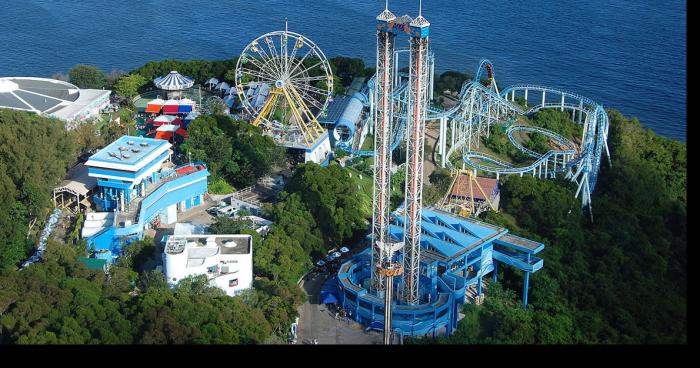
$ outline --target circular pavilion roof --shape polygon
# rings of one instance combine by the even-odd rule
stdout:
[[[192,78],[184,76],[180,74],[176,71],[171,71],[168,75],[154,79],[154,85],[158,88],[163,90],[174,91],[186,89],[191,87],[194,85],[194,81]]]

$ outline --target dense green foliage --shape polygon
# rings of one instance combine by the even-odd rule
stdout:
[[[214,77],[220,80],[224,80],[227,72],[234,69],[236,64],[236,59],[209,61],[211,60],[192,60],[184,61],[169,59],[167,60],[147,62],[146,64],[132,72],[141,75],[149,81],[161,76],[165,76],[172,71],[176,71],[185,76],[194,78],[195,83],[203,84],[210,78]]]
[[[342,80],[342,86],[349,86],[351,83],[353,78],[358,77],[365,77],[370,78],[374,74],[372,69],[367,69],[365,66],[364,60],[360,58],[354,58],[338,56],[328,60],[334,69],[334,73]],[[369,75],[365,72],[372,72]]]
[[[532,115],[529,120],[530,124],[539,127],[541,127],[559,134],[568,139],[580,141],[583,131],[583,125],[572,123],[571,116],[569,112],[556,109],[543,109]]]
[[[434,88],[435,96],[439,96],[441,94],[446,90],[448,90],[451,92],[459,92],[461,89],[463,83],[473,77],[472,75],[455,71],[446,71],[435,78],[434,84]]]
[[[548,137],[541,133],[537,132],[532,132],[528,134],[529,140],[525,143],[525,147],[540,154],[544,154],[554,149],[550,146]]]
[[[46,215],[51,201],[52,190],[64,177],[66,170],[75,160],[76,148],[74,139],[63,127],[63,123],[57,120],[44,118],[34,114],[10,110],[0,110],[0,201],[2,208],[0,215],[0,268],[13,267],[26,257],[34,242],[32,238],[27,239],[30,223],[38,221],[33,230],[38,229]]]
[[[531,158],[529,156],[511,144],[506,134],[507,127],[504,125],[495,125],[491,127],[489,137],[481,137],[483,145],[497,155],[507,159],[515,163],[522,163]]]
[[[543,242],[546,246],[541,255],[545,260],[545,267],[531,277],[529,308],[521,311],[516,295],[491,285],[485,303],[479,306],[469,305],[464,308],[465,318],[460,322],[456,335],[438,341],[452,343],[685,343],[687,338],[687,253],[686,154],[684,144],[657,136],[634,120],[628,120],[616,111],[609,111],[611,122],[609,141],[614,166],[610,168],[604,164],[593,197],[594,222],[590,221],[587,211],[581,211],[579,200],[573,197],[574,187],[566,181],[538,180],[530,176],[508,178],[502,183],[501,192],[502,213],[488,213],[485,220],[510,228],[511,232]],[[499,280],[505,289],[522,290],[522,274],[503,266]]]
[[[140,88],[148,83],[148,80],[136,72],[128,75],[123,76],[118,79],[114,86],[114,91],[119,95],[129,98],[136,96],[138,93],[139,88]]]
[[[78,64],[69,71],[69,78],[71,83],[80,88],[89,89],[101,89],[106,87],[109,85],[106,74],[102,70],[97,67],[90,65]]]
[[[88,270],[76,260],[76,255],[71,248],[52,243],[47,248],[46,261],[35,265],[21,272],[0,270],[0,343],[40,344],[44,343],[83,344],[87,343],[116,344],[142,343],[146,344],[185,343],[206,344],[225,343],[229,344],[262,343],[270,340],[276,334],[281,336],[289,324],[294,305],[302,300],[301,294],[291,289],[281,289],[278,283],[267,281],[256,283],[256,289],[235,298],[228,297],[220,289],[207,286],[205,278],[185,278],[174,291],[168,288],[162,273],[151,271],[139,275],[126,267],[112,266],[108,278],[102,271]]]
[[[213,177],[221,178],[234,187],[242,188],[254,184],[257,178],[270,174],[274,166],[280,164],[284,158],[284,149],[276,145],[271,137],[262,135],[261,129],[244,122],[232,120],[229,116],[218,115],[214,116],[207,115],[196,118],[188,127],[189,137],[181,147],[182,152],[186,154],[191,153],[192,161],[202,161],[206,163]]]
[[[360,199],[355,182],[351,179],[349,171],[338,165],[331,165],[325,168],[313,163],[298,166],[293,176],[287,185],[286,190],[292,193],[298,193],[304,203],[318,222],[320,230],[326,240],[338,244],[353,236],[356,231],[365,228],[366,222],[361,211]]]

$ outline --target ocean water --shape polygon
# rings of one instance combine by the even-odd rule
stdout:
[[[431,46],[436,56],[436,71],[454,70],[474,72],[480,59],[488,57],[493,63],[500,88],[515,83],[535,83],[568,89],[640,119],[644,125],[665,136],[686,141],[686,3],[678,0],[537,0],[513,1],[491,0],[424,0],[422,13],[431,23]],[[76,63],[94,64],[108,72],[113,69],[130,70],[150,61],[168,58],[185,59],[222,59],[236,57],[249,41],[266,32],[283,29],[285,16],[289,19],[289,29],[303,34],[315,42],[329,58],[337,55],[361,57],[373,65],[375,51],[374,18],[384,7],[383,0],[141,0],[0,0],[0,76],[50,76],[57,72],[65,73]],[[417,15],[418,0],[391,0],[390,9],[397,15]]]

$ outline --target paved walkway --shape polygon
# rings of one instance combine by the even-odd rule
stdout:
[[[308,296],[308,301],[298,308],[300,317],[297,333],[297,344],[307,344],[317,338],[318,344],[382,344],[382,336],[380,332],[364,332],[363,326],[351,320],[342,318],[335,320],[335,313],[331,313],[323,304],[320,304],[320,291],[326,276],[327,275],[317,275],[314,277],[303,280],[301,286]]]

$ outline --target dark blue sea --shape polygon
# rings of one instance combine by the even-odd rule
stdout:
[[[486,0],[474,1],[424,0],[423,14],[431,23],[431,40],[438,71],[456,70],[473,72],[482,57],[493,61],[500,88],[515,83],[536,83],[564,88],[590,97],[627,115],[638,117],[644,125],[665,136],[686,141],[686,3],[678,0],[541,0],[520,1]],[[304,34],[317,43],[329,58],[336,55],[359,56],[374,64],[374,18],[384,7],[384,0],[126,0],[0,0],[0,76],[50,76],[57,72],[65,73],[76,63],[94,64],[108,72],[113,69],[130,70],[148,61],[168,58],[187,59],[221,59],[235,57],[251,39],[269,31],[283,29],[285,16],[289,18],[290,30]],[[417,14],[418,0],[391,0],[390,7],[396,15]]]

